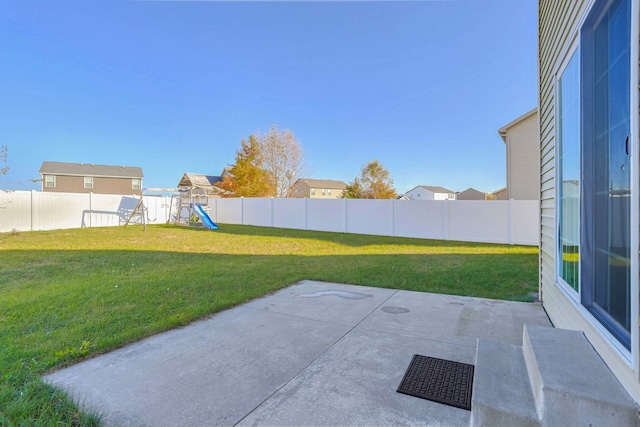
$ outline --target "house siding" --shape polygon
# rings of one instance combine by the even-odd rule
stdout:
[[[297,198],[331,199],[341,198],[345,189],[341,188],[331,187],[330,185],[320,186],[312,186],[303,181],[298,181],[292,186],[289,198],[290,197]],[[312,189],[315,189],[314,194],[310,193]],[[323,189],[325,190],[325,195],[321,194]],[[328,193],[330,189],[331,194]]]
[[[466,190],[465,190],[456,194],[456,200],[486,200],[486,194],[477,190],[471,188]]]
[[[122,195],[142,195],[142,190],[132,190],[132,178],[120,178],[98,177],[93,177],[93,188],[84,188],[84,176],[72,176],[49,174],[42,174],[45,176],[56,176],[56,187],[48,187],[43,183],[43,192],[58,192],[81,193],[111,194]],[[140,180],[142,186],[142,178],[135,178]]]
[[[541,202],[540,219],[541,224],[540,249],[540,295],[545,309],[555,327],[583,331],[593,346],[620,382],[636,402],[640,402],[640,384],[638,380],[638,372],[633,370],[623,355],[614,348],[607,338],[603,328],[593,320],[587,311],[560,288],[556,281],[556,251],[555,166],[555,136],[556,112],[555,85],[556,73],[572,44],[582,21],[593,3],[593,0],[560,1],[553,0],[539,0],[539,55],[538,59],[539,95],[540,157],[540,198]]]
[[[509,169],[508,186],[509,198],[519,200],[538,200],[540,195],[539,152],[539,138],[538,115],[534,113],[521,122],[515,125],[508,131],[507,142],[507,152]]]

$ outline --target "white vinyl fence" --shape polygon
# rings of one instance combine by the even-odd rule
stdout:
[[[464,241],[532,245],[539,245],[539,201],[416,201],[394,200],[329,199],[228,198],[210,200],[206,209],[214,222],[225,224],[238,224],[306,230]],[[91,194],[18,192],[0,192],[0,232],[73,228],[124,225],[139,201],[139,197]],[[147,222],[151,224],[163,224],[175,219],[176,202],[165,196],[144,196]]]
[[[229,198],[225,199],[211,199],[208,210],[213,221],[222,223],[362,234],[495,243],[539,245],[539,203],[535,200],[481,201],[418,201],[396,200],[332,199]]]
[[[0,191],[0,232],[8,232],[13,230],[24,231],[111,226],[124,225],[129,218],[139,202],[139,196],[128,196],[85,193],[62,193],[27,191],[16,191],[12,192]],[[165,224],[170,217],[171,197],[161,196],[144,196],[147,224]],[[132,222],[139,223],[141,218],[137,215],[132,218]]]

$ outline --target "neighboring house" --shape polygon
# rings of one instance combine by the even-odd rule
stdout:
[[[487,200],[487,194],[473,188],[469,188],[456,194],[456,200]]]
[[[538,110],[535,108],[501,128],[498,132],[506,146],[507,184],[507,199],[526,200],[538,200],[540,195],[540,172]]]
[[[44,161],[39,171],[42,178],[42,192],[51,192],[92,193],[105,194],[132,195],[142,195],[142,187],[143,173],[141,167],[103,165],[83,163],[72,163]]]
[[[540,294],[546,312],[556,327],[582,331],[602,359],[635,401],[640,403],[639,271],[640,267],[639,246],[640,217],[637,212],[640,189],[640,176],[637,168],[640,142],[638,138],[640,126],[637,107],[639,103],[639,64],[640,5],[634,0],[576,0],[571,2],[539,0],[539,59],[540,147],[538,152],[541,168],[538,176],[541,183]]]
[[[306,197],[311,198],[340,198],[346,188],[347,184],[342,181],[332,180],[309,179],[303,178],[297,180],[291,188],[290,197],[297,198],[302,198]]]
[[[504,187],[504,188],[497,190],[492,193],[495,198],[495,200],[508,200],[508,194],[507,187]]]
[[[443,187],[433,186],[418,185],[404,194],[413,200],[456,200],[456,193]]]
[[[202,190],[204,194],[211,195],[219,195],[225,191],[215,186],[215,184],[223,180],[225,173],[229,175],[228,169],[224,168],[222,176],[215,176],[193,173],[185,173],[178,184],[178,188],[185,188]]]

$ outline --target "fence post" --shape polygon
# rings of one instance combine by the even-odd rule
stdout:
[[[34,221],[35,201],[35,197],[36,192],[35,190],[31,190],[30,207],[30,231],[34,231]]]
[[[344,198],[343,201],[344,207],[343,211],[344,215],[344,219],[343,223],[344,227],[344,233],[347,233],[348,231],[348,198]]]
[[[514,225],[514,217],[512,213],[512,203],[513,199],[509,199],[507,205],[507,238],[508,244],[513,245],[514,245],[513,233]]]
[[[443,223],[443,236],[444,240],[449,240],[449,216],[450,212],[449,207],[449,199],[445,199],[447,200],[444,200]]]
[[[89,195],[89,225],[90,229],[92,227],[93,207],[93,196],[94,196],[93,192],[90,192]]]
[[[304,230],[308,230],[308,198],[305,197],[304,200],[305,200],[304,207],[304,217],[305,219]]]
[[[389,235],[392,237],[396,236],[395,235],[395,199],[392,198],[388,200],[390,200],[389,207],[389,218],[388,225]]]

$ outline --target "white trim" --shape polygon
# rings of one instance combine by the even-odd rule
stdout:
[[[555,283],[574,303],[580,304],[581,278],[581,274],[578,279],[578,292],[560,276],[561,266],[563,260],[560,248],[560,225],[562,214],[560,207],[561,202],[558,196],[562,185],[560,174],[561,168],[558,152],[559,146],[559,134],[561,131],[559,124],[560,111],[559,106],[559,81],[571,61],[578,55],[578,60],[580,60],[579,51],[580,46],[579,39],[579,32],[573,32],[573,38],[568,49],[565,49],[556,66],[554,72],[554,126],[555,130],[554,153],[554,184],[555,232],[554,239]],[[579,72],[578,77],[578,85],[580,88],[581,82],[581,76]],[[578,271],[581,271],[580,260],[578,263]],[[577,150],[579,155],[581,150]]]

